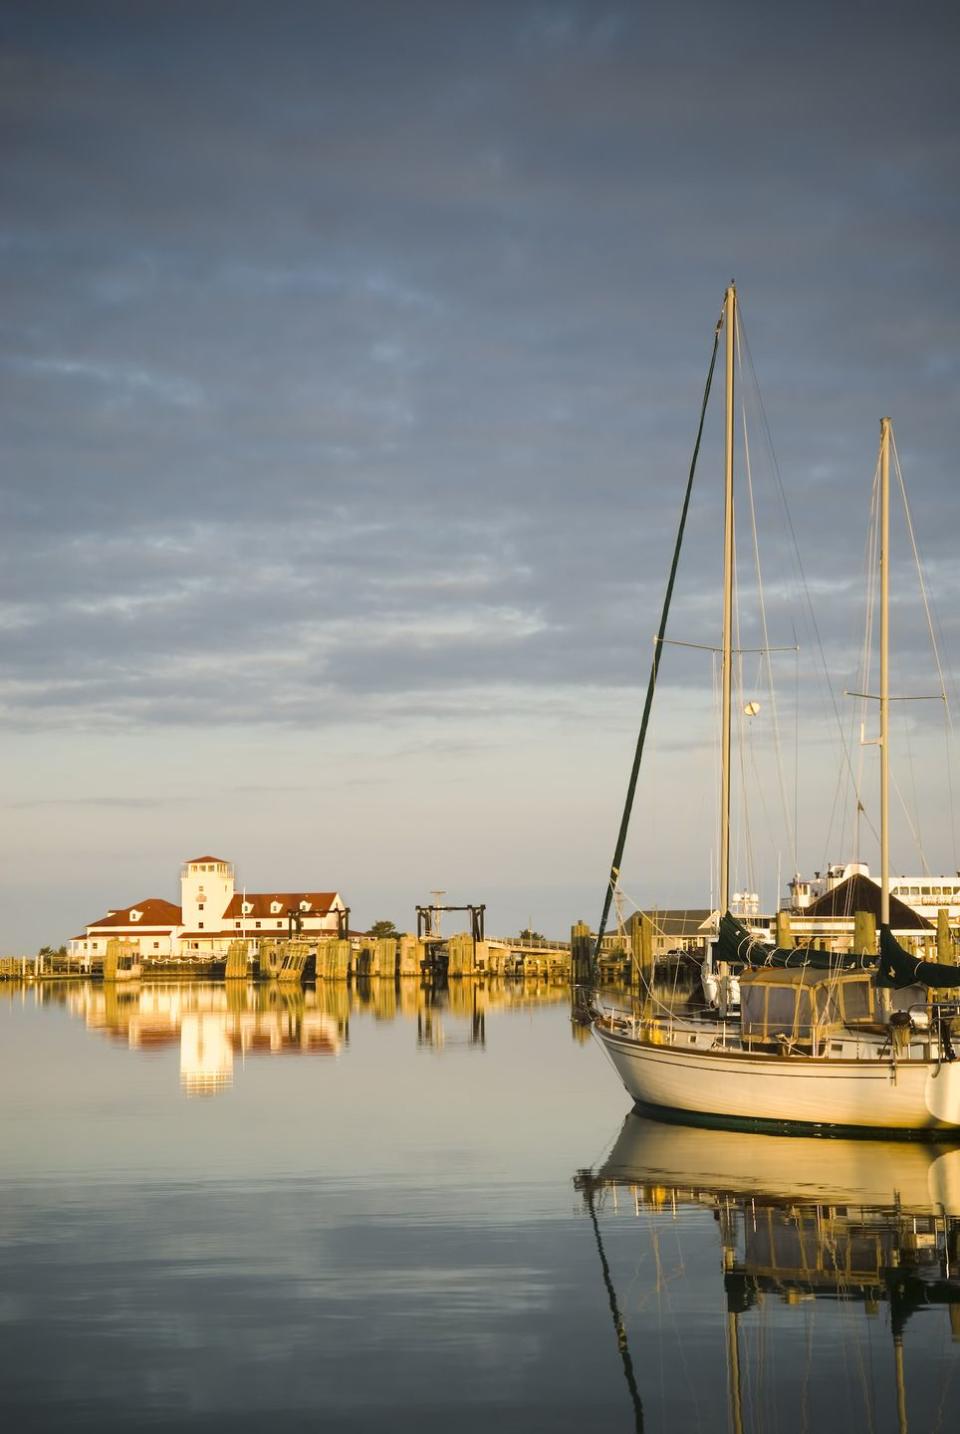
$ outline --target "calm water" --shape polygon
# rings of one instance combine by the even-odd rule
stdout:
[[[681,1430],[955,1430],[960,1416],[958,1238],[960,1151],[693,1132],[627,1116],[628,1100],[596,1045],[575,1040],[564,989],[461,986],[431,1004],[414,983],[399,992],[375,982],[369,991],[229,992],[222,986],[0,988],[2,1164],[0,1296],[3,1407],[11,1429],[346,1430]]]

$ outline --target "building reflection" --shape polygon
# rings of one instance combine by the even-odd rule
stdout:
[[[960,1145],[776,1136],[669,1125],[631,1113],[602,1167],[575,1177],[593,1224],[620,1356],[638,1420],[642,1421],[641,1392],[630,1354],[628,1333],[601,1233],[607,1217],[642,1219],[644,1234],[652,1233],[657,1262],[660,1222],[676,1222],[686,1207],[708,1208],[716,1222],[727,1317],[727,1376],[730,1401],[729,1426],[738,1434],[758,1411],[744,1408],[746,1384],[741,1375],[741,1319],[763,1322],[768,1301],[781,1313],[810,1308],[815,1301],[859,1305],[866,1318],[888,1311],[891,1370],[896,1391],[898,1429],[906,1431],[907,1387],[903,1335],[909,1319],[922,1310],[940,1309],[947,1319],[948,1338],[960,1343]]]
[[[73,984],[64,992],[67,1009],[85,1021],[86,1026],[137,1051],[179,1046],[181,1086],[188,1095],[214,1094],[232,1085],[235,1057],[262,1054],[337,1054],[346,1035],[346,1012],[329,1011],[318,1006],[313,992],[243,983],[132,983],[120,986],[87,982]]]
[[[569,987],[544,980],[476,980],[452,982],[441,987],[410,981],[360,980],[349,982],[322,982],[306,987],[273,983],[189,981],[110,983],[83,981],[39,983],[30,988],[29,999],[44,1003],[61,1003],[90,1030],[139,1052],[179,1047],[180,1084],[187,1095],[213,1095],[231,1087],[236,1061],[264,1055],[336,1056],[349,1041],[352,1021],[371,1019],[377,1022],[408,1021],[415,1026],[417,1047],[427,1052],[485,1047],[488,1014],[570,1003]]]

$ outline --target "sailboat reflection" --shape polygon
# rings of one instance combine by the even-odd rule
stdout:
[[[786,1137],[672,1126],[630,1113],[604,1164],[575,1177],[592,1221],[620,1353],[639,1429],[644,1417],[624,1323],[603,1244],[598,1212],[628,1191],[634,1214],[675,1217],[692,1208],[711,1210],[719,1230],[726,1309],[726,1355],[730,1400],[729,1423],[736,1434],[745,1428],[741,1377],[740,1318],[773,1298],[781,1308],[802,1307],[812,1301],[859,1302],[868,1316],[887,1308],[892,1339],[898,1430],[908,1430],[903,1337],[908,1320],[920,1309],[945,1307],[952,1339],[960,1342],[960,1146]]]

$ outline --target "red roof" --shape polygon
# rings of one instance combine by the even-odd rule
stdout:
[[[264,917],[276,919],[285,916],[289,910],[300,911],[300,902],[309,902],[309,909],[302,914],[307,917],[328,915],[338,894],[333,892],[271,893],[248,893],[236,893],[220,919]],[[270,911],[272,903],[279,903],[280,911]],[[245,902],[251,909],[245,912],[241,909]]]
[[[240,929],[222,929],[216,930],[196,929],[182,932],[179,939],[184,942],[190,939],[197,940],[222,939],[228,938],[232,940],[240,938],[241,934]]]
[[[112,912],[103,918],[88,924],[88,928],[117,927],[138,928],[162,926],[168,927],[182,924],[182,912],[180,907],[161,898],[149,898],[123,909]],[[142,912],[138,921],[131,921],[130,913],[135,910]]]
[[[185,864],[190,865],[204,863],[208,864],[213,863],[225,865],[231,865],[225,859],[209,855],[205,855],[194,858],[188,860]]]

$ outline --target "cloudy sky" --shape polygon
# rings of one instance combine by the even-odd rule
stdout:
[[[958,369],[958,20],[948,4],[561,3],[179,0],[0,3],[3,560],[0,576],[4,951],[68,937],[107,906],[176,893],[179,861],[208,850],[232,859],[249,888],[339,887],[361,925],[383,915],[406,927],[432,888],[488,905],[494,930],[597,920],[712,340],[726,282],[735,275],[776,464],[756,397],[747,400],[772,644],[801,643],[801,659],[778,658],[788,806],[802,789],[797,856],[807,870],[852,854],[834,806],[840,760],[811,633],[775,483],[781,473],[835,692],[850,684],[862,619],[863,553],[880,415],[892,412],[948,663],[956,662]],[[640,902],[707,904],[716,806],[710,655],[669,649],[625,885]],[[720,418],[712,411],[672,635],[711,644],[718,633]],[[945,753],[938,708],[903,720],[925,855],[936,871],[956,861],[943,797]],[[770,767],[771,705],[764,693],[744,768],[759,792],[756,881],[769,902],[795,851]],[[913,662],[923,613],[905,608],[896,618]],[[917,867],[917,846],[901,838],[894,863]],[[741,523],[745,591],[753,537]]]

